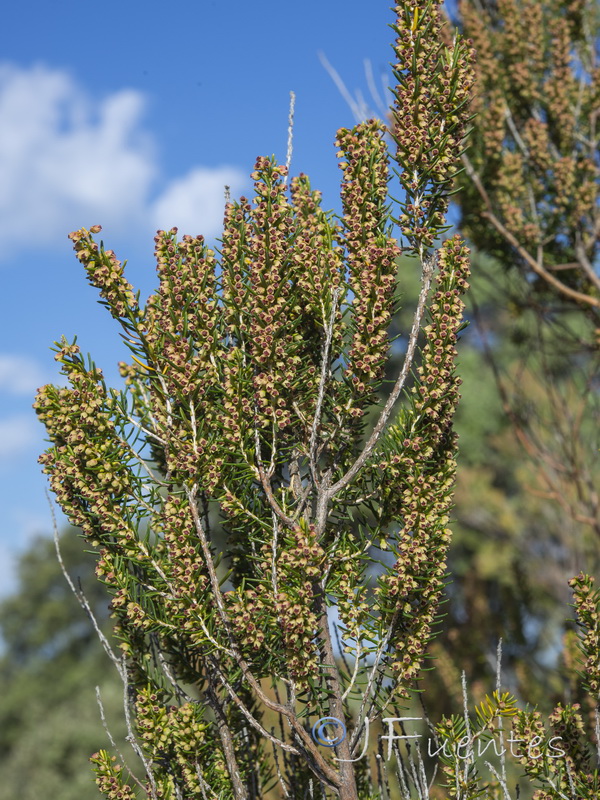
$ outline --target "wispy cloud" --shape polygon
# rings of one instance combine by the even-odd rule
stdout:
[[[140,93],[129,90],[119,91],[95,105],[67,73],[37,65],[29,70],[6,64],[0,66],[0,166],[3,178],[0,190],[0,250],[6,254],[24,238],[29,243],[47,244],[82,218],[103,218],[105,222],[118,220],[143,206],[156,171],[151,140],[141,129],[140,122],[144,101]]]
[[[0,420],[0,468],[9,466],[15,458],[26,452],[40,440],[40,428],[32,414],[20,414],[9,417]]]
[[[14,395],[31,395],[48,380],[39,365],[32,359],[26,356],[21,356],[10,354],[0,354],[0,392],[5,392]]]
[[[169,229],[176,225],[181,233],[188,233],[194,236],[200,234],[209,236],[221,230],[225,200],[225,187],[229,186],[232,197],[240,192],[248,180],[235,168],[224,166],[213,169],[203,168],[195,168],[184,177],[173,181],[163,194],[155,203],[153,209],[153,217],[155,225],[158,229]]]
[[[40,65],[25,69],[6,63],[0,65],[0,236],[0,259],[8,258],[25,240],[28,247],[50,247],[64,241],[65,232],[84,224],[110,224],[116,230],[146,229],[150,219],[160,228],[173,225],[212,237],[221,231],[224,183],[230,183],[233,191],[245,183],[245,176],[234,167],[194,167],[188,174],[169,183],[161,180],[155,138],[142,123],[146,96],[136,90],[123,89],[99,101],[85,92],[67,72]]]

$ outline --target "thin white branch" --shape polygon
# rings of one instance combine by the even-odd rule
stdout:
[[[286,160],[286,174],[284,184],[285,186],[288,180],[291,166],[293,147],[294,117],[296,95],[294,91],[290,91],[290,100],[288,120],[288,134]]]
[[[600,276],[596,271],[587,256],[579,233],[577,233],[577,242],[575,248],[576,257],[579,264],[592,284],[598,289],[600,289]]]
[[[506,755],[504,745],[503,722],[500,714],[498,717],[497,729],[499,730],[502,744],[500,758],[500,762],[502,779],[506,785],[507,780],[506,765]],[[496,690],[500,696],[501,684],[501,674],[502,652],[502,638],[499,638],[497,647],[496,662]]]
[[[400,786],[402,800],[412,800],[412,794],[410,790],[406,779],[407,773],[403,758],[400,752],[397,742],[393,741],[393,748],[396,758],[396,772]]]
[[[227,680],[220,668],[217,664],[213,663],[216,672],[219,679],[233,701],[252,726],[263,736],[273,743],[285,750],[295,755],[301,755],[300,751],[295,747],[287,743],[271,734],[263,727],[259,721],[255,719],[235,690]]]
[[[363,655],[360,643],[360,632],[358,629],[355,640],[356,645],[355,650],[355,657],[353,673],[348,686],[342,696],[342,701],[345,701],[352,690],[358,676],[359,665],[360,665]],[[343,637],[341,641],[344,641]]]
[[[330,63],[323,52],[319,52],[319,59],[322,65],[333,81],[352,112],[357,123],[364,121],[368,115],[363,107],[356,103],[339,74]]]
[[[501,776],[490,762],[486,761],[485,763],[488,768],[497,780],[502,789],[503,795],[506,800],[512,800],[508,788],[506,781]]]
[[[517,128],[513,118],[512,113],[507,103],[504,110],[505,118],[517,145],[526,159],[529,160],[530,157],[530,153]]]
[[[595,729],[596,743],[597,763],[600,767],[600,715],[599,711],[598,706],[596,706],[595,713]]]
[[[468,741],[468,747],[467,756],[464,760],[464,769],[463,778],[465,785],[468,783],[469,769],[474,762],[473,738],[472,733],[468,709],[468,696],[465,671],[463,669],[461,677],[461,681],[463,700],[463,716],[465,723],[466,737]]]
[[[193,403],[191,399],[189,404],[190,412],[190,422],[192,430],[193,444],[193,449],[197,456],[197,428],[195,408]]]
[[[129,695],[129,685],[126,666],[126,657],[123,655],[120,672],[123,685],[123,706],[128,734],[126,738],[134,751],[143,763],[146,774],[150,783],[152,800],[158,800],[157,788],[153,773],[151,764],[145,756],[134,734],[131,718]]]
[[[373,666],[366,685],[357,718],[355,731],[350,744],[350,750],[353,750],[358,738],[357,734],[361,729],[364,722],[364,712],[383,653],[388,644],[398,617],[398,610],[393,615],[388,629],[377,650]],[[369,716],[375,702],[373,699],[369,708],[368,714]]]
[[[291,796],[288,790],[280,770],[278,754],[277,750],[273,745],[273,755],[275,763],[278,780],[283,792],[285,798],[290,798]]]
[[[105,651],[110,659],[119,671],[121,670],[121,662],[112,649],[106,637],[100,628],[95,616],[83,591],[76,588],[65,566],[60,548],[58,530],[56,518],[53,506],[50,498],[46,489],[46,495],[50,508],[53,528],[55,549],[61,570],[71,590],[90,620],[99,639]]]
[[[101,698],[99,685],[94,688],[101,718],[102,724],[112,747],[121,760],[121,762],[127,769],[129,773],[134,780],[143,791],[147,791],[144,785],[135,775],[127,765],[125,758],[117,745],[108,726],[103,705]]]
[[[340,296],[341,290],[337,287],[332,294],[332,303],[330,315],[326,330],[326,337],[322,352],[321,374],[320,379],[316,408],[311,430],[309,449],[309,458],[312,477],[316,487],[320,487],[316,472],[316,463],[315,454],[318,430],[321,419],[322,407],[324,399],[326,382],[330,370],[329,359],[333,335],[333,331],[338,302]]]
[[[412,366],[416,350],[418,338],[434,271],[434,264],[435,256],[428,256],[422,262],[423,269],[421,289],[402,369],[374,428],[360,455],[342,478],[327,490],[327,496],[329,500],[341,490],[346,487],[366,462],[376,445],[391,414],[394,405],[404,387]]]
[[[173,688],[177,696],[189,703],[197,701],[185,692],[175,679],[160,647],[157,644],[157,652],[159,661],[162,669],[169,682]]]
[[[271,573],[271,577],[273,592],[273,597],[277,599],[279,593],[277,575],[277,557],[278,535],[278,522],[277,517],[272,510],[273,535],[272,544]],[[281,622],[279,614],[277,616],[278,622]]]
[[[149,466],[145,460],[132,446],[124,437],[118,436],[119,441],[126,447],[151,479],[155,483],[161,486],[168,486],[168,483],[159,478]],[[146,509],[151,508],[141,500],[140,501]]]
[[[370,94],[375,103],[376,107],[384,120],[389,112],[389,108],[385,104],[380,95],[375,82],[371,59],[365,59],[363,63],[364,63],[365,74]]]
[[[203,798],[203,800],[207,800],[206,789],[209,790],[213,798],[216,798],[216,800],[221,800],[222,794],[217,795],[210,785],[206,782],[200,770],[201,769],[197,761],[195,765],[196,770],[196,774],[199,782]]]
[[[135,427],[148,436],[154,439],[163,446],[166,447],[168,442],[153,432],[141,425],[141,423],[137,422],[133,416],[126,414],[126,419]]]

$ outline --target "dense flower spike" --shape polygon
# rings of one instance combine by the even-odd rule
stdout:
[[[92,235],[101,232],[101,226],[96,225],[91,227],[89,231],[84,228],[69,235],[74,244],[74,248],[78,259],[84,266],[87,272],[90,283],[100,290],[100,295],[103,299],[106,306],[114,317],[120,318],[137,313],[138,309],[137,299],[134,295],[131,285],[124,277],[124,266],[116,258],[112,250],[105,251],[103,246],[98,246],[93,240]]]
[[[382,606],[390,609],[387,616],[392,632],[391,637],[396,653],[393,669],[402,677],[398,688],[404,692],[418,672],[426,645],[430,637],[444,580],[445,558],[450,536],[448,526],[455,472],[456,435],[452,431],[452,420],[458,403],[460,379],[454,374],[457,334],[461,327],[464,305],[460,297],[468,287],[467,279],[469,275],[468,251],[457,236],[444,243],[439,255],[439,268],[430,312],[431,318],[425,329],[426,338],[417,384],[413,387],[415,416],[407,426],[393,428],[382,444],[387,453],[381,465],[387,477],[386,491],[389,495],[388,514],[402,524],[393,548],[397,559],[391,572],[383,577],[378,590]]]
[[[457,158],[463,148],[469,114],[468,102],[474,78],[471,66],[475,52],[457,37],[452,51],[443,45],[441,34],[440,2],[412,0],[396,6],[397,20],[394,29],[396,34],[394,74],[397,84],[394,93],[396,104],[392,111],[392,135],[397,148],[395,158],[400,169],[399,178],[406,192],[406,200],[402,203],[401,228],[412,248],[422,256],[432,246],[437,233],[444,230],[449,185],[457,171]]]
[[[321,192],[312,189],[308,177],[302,174],[291,179],[290,191],[296,222],[296,233],[293,250],[294,278],[297,282],[321,332],[326,330],[331,314],[331,290],[340,289],[344,275],[343,246],[340,226],[332,225],[332,221],[321,207]],[[335,336],[333,353],[339,350],[341,340]],[[336,317],[336,333],[339,333],[339,308]]]
[[[69,379],[72,388],[59,388],[49,385],[40,390],[34,407],[45,425],[54,447],[40,458],[45,472],[51,476],[51,484],[72,524],[81,527],[84,533],[94,539],[100,535],[108,537],[125,547],[124,541],[133,536],[132,529],[125,519],[127,498],[137,489],[129,464],[131,456],[126,443],[118,434],[118,423],[111,419],[111,407],[102,379],[102,373],[92,365],[90,369],[86,369],[77,345],[68,345],[63,341],[56,358],[63,363],[62,371]]]
[[[337,141],[343,161],[339,164],[343,172],[342,197],[344,212],[343,220],[351,288],[353,295],[353,334],[345,378],[351,381],[357,404],[349,410],[352,415],[360,417],[362,413],[360,401],[367,391],[377,387],[388,352],[387,330],[390,322],[396,284],[397,258],[400,252],[395,239],[389,235],[389,216],[387,207],[388,161],[387,149],[383,137],[383,126],[375,121],[367,121],[350,130],[338,130]]]
[[[100,791],[109,800],[135,800],[138,796],[132,788],[125,780],[123,776],[124,766],[115,763],[116,756],[111,757],[107,751],[102,750],[91,757],[91,761],[95,765],[94,770],[96,773],[96,783]]]

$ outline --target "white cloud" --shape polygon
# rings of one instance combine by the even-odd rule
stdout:
[[[25,69],[5,64],[0,66],[0,170],[2,177],[0,188],[0,250],[5,255],[25,240],[28,244],[47,244],[71,230],[84,218],[108,223],[131,217],[131,212],[142,207],[156,170],[150,140],[139,128],[144,99],[140,93],[129,90],[121,91],[96,104],[86,97],[68,74],[41,66]]]
[[[40,439],[40,426],[31,415],[20,414],[0,420],[0,467],[7,467],[15,457],[25,452],[34,444],[38,443]]]
[[[245,176],[235,168],[224,166],[212,169],[198,167],[190,171],[185,177],[175,180],[155,203],[153,209],[153,218],[156,228],[168,230],[177,225],[180,234],[187,233],[194,236],[201,234],[207,237],[212,236],[220,232],[222,228],[225,199],[225,187],[229,186],[233,198],[241,191],[247,182]]]
[[[66,233],[81,225],[102,224],[124,231],[145,231],[150,220],[159,228],[173,225],[212,237],[221,231],[223,204],[223,183],[230,183],[233,192],[245,182],[245,176],[233,167],[195,167],[186,175],[158,188],[159,196],[151,198],[152,185],[158,180],[159,172],[155,139],[142,125],[145,97],[138,91],[123,89],[99,101],[87,95],[68,73],[41,65],[25,68],[0,63],[0,259],[5,259],[25,243],[30,248],[64,245]]]
[[[31,395],[41,386],[47,382],[42,370],[34,360],[28,357],[5,354],[0,354],[0,391],[16,395]]]

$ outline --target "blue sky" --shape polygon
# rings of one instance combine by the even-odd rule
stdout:
[[[110,382],[117,384],[116,362],[125,357],[116,327],[99,304],[72,252],[67,233],[83,225],[102,224],[105,244],[128,262],[128,277],[145,298],[155,287],[152,238],[156,229],[178,225],[181,233],[219,235],[225,182],[238,194],[249,189],[248,176],[257,155],[274,155],[285,160],[290,89],[297,94],[292,172],[305,171],[323,192],[327,207],[337,206],[338,170],[333,143],[337,127],[354,124],[352,113],[318,58],[322,51],[343,77],[351,91],[369,93],[363,60],[371,60],[376,80],[389,69],[392,14],[387,3],[332,0],[228,2],[173,0],[170,4],[109,0],[96,4],[67,1],[50,4],[35,1],[8,4],[3,11],[4,36],[0,58],[0,298],[2,337],[0,343],[0,595],[14,587],[15,557],[37,533],[51,533],[51,519],[37,457],[44,448],[44,431],[31,408],[36,387],[57,379],[58,371],[49,348],[55,339],[77,335],[83,352],[91,352]]]

